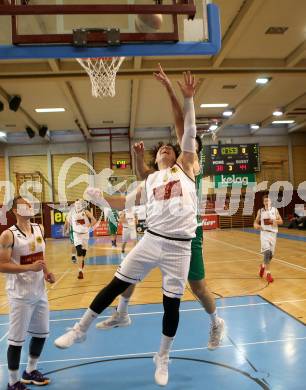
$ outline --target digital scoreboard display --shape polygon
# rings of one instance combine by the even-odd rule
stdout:
[[[117,169],[125,169],[127,168],[127,164],[126,160],[117,160],[115,165]]]
[[[224,145],[220,144],[221,145],[207,145],[203,147],[203,151],[202,162],[204,175],[238,174],[259,172],[260,170],[259,148],[258,144],[228,144]]]

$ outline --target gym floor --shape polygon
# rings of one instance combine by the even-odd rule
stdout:
[[[188,387],[195,390],[202,388],[204,383],[208,389],[254,389],[258,388],[283,390],[304,389],[305,385],[299,382],[304,376],[304,364],[306,357],[306,293],[305,289],[306,265],[306,232],[280,229],[276,253],[272,265],[272,274],[275,279],[274,283],[269,285],[257,275],[261,257],[259,250],[259,238],[252,229],[205,231],[204,249],[208,284],[215,295],[220,316],[227,322],[227,334],[220,349],[212,352],[206,349],[209,330],[208,318],[187,287],[181,309],[181,322],[172,353],[169,388],[178,390]],[[117,249],[112,249],[108,237],[92,239],[85,274],[85,279],[81,281],[76,278],[77,268],[70,260],[70,246],[67,240],[47,240],[47,259],[51,270],[56,274],[57,282],[48,288],[51,310],[51,335],[42,356],[40,368],[52,378],[50,389],[62,389],[73,384],[74,389],[92,388],[97,386],[108,389],[155,389],[152,355],[159,345],[162,312],[161,299],[161,280],[159,271],[153,271],[147,279],[138,286],[131,302],[132,327],[103,331],[93,328],[84,344],[78,344],[63,352],[53,347],[53,340],[61,334],[79,318],[94,296],[111,278],[120,260],[120,236]],[[4,277],[1,275],[0,318],[0,383],[7,383],[6,362],[6,336],[8,328],[8,310],[4,287]],[[24,347],[22,362],[26,361],[27,346]],[[109,308],[102,316],[109,316],[114,308]]]

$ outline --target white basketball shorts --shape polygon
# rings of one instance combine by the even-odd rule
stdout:
[[[159,268],[162,273],[162,288],[165,295],[171,298],[180,298],[183,296],[188,275],[191,255],[191,241],[183,241],[171,240],[156,236],[146,231],[143,238],[127,256],[118,268],[115,276],[124,281],[134,284],[140,282],[153,268]]]
[[[260,233],[261,247],[261,251],[262,253],[269,250],[270,251],[274,254],[276,245],[277,233],[268,231],[261,231]]]
[[[123,226],[122,235],[122,243],[126,243],[130,241],[130,240],[132,241],[137,239],[137,234],[135,225],[134,227],[127,227]]]
[[[10,310],[9,317],[9,323],[8,344],[18,346],[22,346],[28,333],[31,337],[45,338],[49,336],[49,308],[47,296],[45,293],[36,303],[29,303],[19,299],[9,299],[9,306]]]
[[[84,249],[86,250],[88,249],[89,233],[85,233],[83,234],[74,232],[73,235],[74,242],[74,246],[76,247],[79,245],[81,245],[83,250]]]

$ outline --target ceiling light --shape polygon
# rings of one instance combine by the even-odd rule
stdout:
[[[273,112],[273,116],[282,116],[284,113],[282,109],[277,109]]]
[[[232,116],[234,112],[233,110],[227,110],[223,112],[223,116],[228,117]]]
[[[296,122],[293,120],[276,120],[271,123],[273,124],[292,124]]]
[[[0,132],[0,136],[1,138],[6,137],[6,133],[1,131]]]
[[[261,127],[257,124],[251,124],[250,126],[252,130],[257,130]]]
[[[218,125],[217,124],[214,124],[210,125],[209,129],[210,131],[214,131],[218,129]]]
[[[265,77],[260,77],[262,78],[257,78],[256,81],[257,84],[261,84],[262,85],[267,84],[270,80],[269,78]]]
[[[64,112],[66,111],[65,108],[36,108],[35,111],[39,113],[43,113],[58,112]]]
[[[225,103],[213,103],[209,104],[201,104],[200,107],[203,108],[223,108],[228,107],[229,104]]]

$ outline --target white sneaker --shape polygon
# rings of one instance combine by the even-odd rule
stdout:
[[[160,386],[166,386],[168,382],[168,376],[169,378],[168,372],[169,356],[166,356],[160,357],[158,353],[154,355],[153,360],[156,366],[155,377],[155,382]]]
[[[64,349],[71,347],[74,343],[80,343],[86,340],[86,333],[82,331],[81,330],[78,323],[77,323],[72,327],[74,328],[69,329],[68,332],[58,338],[54,341],[55,346],[59,348]]]
[[[99,329],[105,329],[103,330],[119,327],[126,327],[130,325],[131,325],[131,321],[130,317],[127,313],[121,314],[119,312],[115,311],[111,317],[103,321],[96,324],[96,328]]]
[[[225,322],[223,319],[219,318],[218,317],[217,324],[215,325],[211,325],[210,333],[210,337],[208,343],[208,349],[211,350],[215,350],[220,344],[224,336],[225,330]]]

